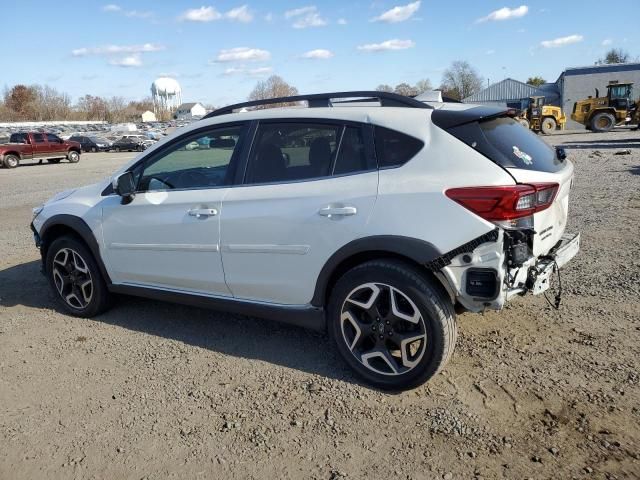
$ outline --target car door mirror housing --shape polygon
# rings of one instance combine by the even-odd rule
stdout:
[[[128,203],[134,198],[135,194],[136,187],[134,178],[132,172],[128,171],[119,175],[113,179],[112,185],[115,193],[122,197],[123,201],[121,202],[124,204]]]

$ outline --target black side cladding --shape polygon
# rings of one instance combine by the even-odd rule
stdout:
[[[461,254],[473,252],[477,247],[485,243],[492,242],[496,242],[498,239],[498,228],[495,229],[448,252],[425,264],[426,268],[434,272],[436,272],[450,264],[452,259]]]

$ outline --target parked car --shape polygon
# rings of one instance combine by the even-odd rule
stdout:
[[[37,160],[41,163],[45,159],[50,163],[59,163],[62,159],[66,159],[71,163],[77,163],[80,159],[81,148],[79,143],[73,141],[63,140],[55,134],[36,132],[22,132],[11,134],[8,144],[0,145],[0,159],[2,159],[2,165],[7,168],[16,168],[22,161],[33,160]]]
[[[579,235],[565,233],[574,167],[561,149],[555,150],[519,125],[505,108],[457,104],[435,109],[417,100],[386,92],[347,92],[281,98],[234,105],[216,110],[171,138],[160,142],[100,183],[64,192],[34,210],[32,228],[43,259],[44,271],[61,306],[74,316],[91,317],[108,309],[113,294],[127,294],[222,309],[327,331],[346,362],[369,383],[385,389],[405,389],[421,384],[441,370],[452,355],[456,340],[456,311],[500,310],[512,297],[546,292],[556,271],[573,258],[579,250]],[[258,105],[307,101],[310,107],[247,110]],[[369,98],[367,104],[350,103],[348,109],[333,98]]]
[[[130,136],[124,136],[117,140],[113,143],[111,149],[117,152],[124,151],[142,151],[146,149],[145,141],[139,138]]]
[[[81,145],[82,151],[89,152],[107,151],[111,149],[111,142],[105,139],[94,136],[77,136],[71,136],[68,140],[77,142]]]

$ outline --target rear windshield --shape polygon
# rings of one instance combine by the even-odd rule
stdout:
[[[557,158],[555,150],[548,145],[535,134],[522,126],[510,117],[499,117],[484,121],[471,123],[452,128],[447,131],[489,158],[495,163],[505,168],[514,168],[546,172],[556,172],[564,168],[564,161]]]

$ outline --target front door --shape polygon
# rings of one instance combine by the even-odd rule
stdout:
[[[160,288],[205,294],[228,296],[230,293],[225,283],[219,248],[220,216],[223,198],[233,175],[231,170],[237,158],[245,129],[241,124],[227,127],[211,128],[183,136],[132,167],[138,186],[138,192],[130,203],[123,204],[120,197],[111,194],[102,202],[104,247],[107,258],[107,268],[114,283]]]
[[[304,305],[311,301],[319,272],[332,254],[342,246],[361,236],[373,209],[377,193],[378,175],[371,149],[365,148],[366,129],[362,126],[289,121],[260,123],[249,158],[244,185],[230,189],[224,200],[221,221],[221,248],[227,283],[235,297],[289,305]]]
[[[48,145],[48,154],[49,158],[60,158],[66,156],[66,147],[61,139],[57,135],[53,134],[46,134],[46,138]]]

